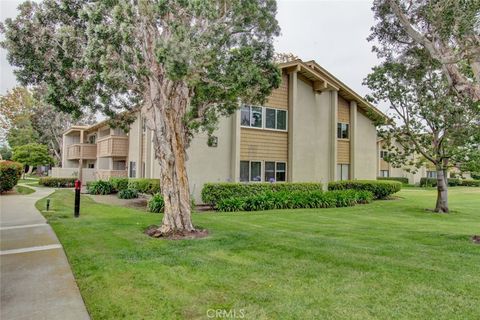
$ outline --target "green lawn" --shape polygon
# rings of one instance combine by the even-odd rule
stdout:
[[[18,194],[20,194],[27,195],[35,192],[35,190],[31,188],[23,186],[18,185],[14,187],[16,188],[15,189]]]
[[[194,224],[210,230],[211,234],[207,239],[172,241],[152,239],[141,233],[148,225],[161,222],[161,215],[147,213],[128,208],[97,204],[85,196],[82,201],[82,213],[79,219],[73,219],[73,193],[70,189],[57,191],[51,196],[54,213],[45,213],[65,248],[83,297],[93,319],[208,319],[208,309],[235,310],[238,319],[242,314],[247,319],[477,319],[480,313],[480,245],[473,244],[469,239],[472,234],[480,234],[480,188],[457,188],[450,188],[450,206],[454,213],[447,215],[434,214],[423,209],[434,206],[435,191],[410,188],[401,191],[399,200],[377,201],[368,205],[336,209],[283,210],[249,213],[206,213],[194,215]],[[45,199],[36,204],[43,209]]]

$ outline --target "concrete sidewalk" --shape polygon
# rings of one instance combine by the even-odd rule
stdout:
[[[55,234],[44,218],[35,208],[35,202],[53,192],[53,189],[43,188],[32,188],[37,191],[29,195],[10,195],[0,196],[0,285],[1,289],[0,308],[0,319],[4,320],[25,319],[73,319],[90,319],[78,289],[63,249]]]

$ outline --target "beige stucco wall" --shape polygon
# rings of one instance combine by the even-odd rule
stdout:
[[[355,166],[355,179],[376,179],[377,175],[377,134],[376,129],[372,121],[366,117],[360,110],[357,114],[357,122],[356,133],[357,141],[355,149],[356,151],[354,166]]]
[[[297,98],[289,115],[292,119],[292,124],[293,128],[289,128],[289,134],[291,134],[291,147],[292,164],[288,167],[291,172],[292,181],[297,182],[308,181],[327,182],[329,175],[329,164],[330,160],[329,153],[331,132],[330,121],[330,92],[317,93],[313,90],[312,86],[302,80],[297,80]]]

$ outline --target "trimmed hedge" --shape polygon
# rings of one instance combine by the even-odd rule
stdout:
[[[202,201],[207,204],[214,206],[220,201],[231,198],[246,197],[262,194],[266,192],[282,192],[305,191],[322,191],[322,183],[205,183],[201,193]]]
[[[114,189],[112,185],[109,181],[97,180],[99,181],[94,181],[87,184],[87,189],[90,194],[99,195],[106,195],[110,194],[114,192]]]
[[[128,179],[128,188],[137,190],[140,193],[152,194],[152,195],[156,194],[160,192],[160,180],[158,179],[149,179],[140,178],[136,179]]]
[[[403,184],[409,184],[409,182],[408,178],[404,177],[377,177],[377,180],[384,181],[398,181],[402,183]]]
[[[480,186],[480,180],[463,180],[456,178],[448,178],[447,180],[448,186],[452,187],[457,186]],[[432,187],[436,187],[437,185],[437,179],[435,178],[430,178],[423,177],[420,181],[420,186],[423,187],[429,186]]]
[[[468,179],[470,180],[462,180],[462,181],[461,185],[464,186],[476,187],[480,187],[480,180],[474,180]]]
[[[361,191],[361,190],[368,191],[372,192],[374,199],[383,199],[401,190],[402,183],[395,181],[387,181],[365,180],[347,180],[343,181],[339,181],[331,182],[327,185],[329,190],[346,190],[351,189]]]
[[[12,190],[17,184],[22,174],[23,170],[23,165],[17,162],[9,161],[0,161],[0,193]]]
[[[138,191],[134,189],[123,189],[118,192],[117,197],[121,199],[131,199],[138,198]]]
[[[47,177],[44,177],[40,178],[38,183],[41,185],[48,187],[61,188],[70,188],[74,187],[75,182],[78,178],[63,178]]]
[[[154,195],[153,196],[148,202],[148,211],[151,212],[155,213],[159,213],[164,211],[164,200],[162,195],[158,193]]]
[[[248,211],[253,211],[279,209],[317,208],[328,208],[354,206],[356,204],[368,203],[372,201],[374,195],[369,191],[341,190],[336,191],[310,191],[274,192],[270,191],[252,196],[244,197],[234,197],[220,200],[217,204],[216,209],[223,212]]]
[[[127,178],[111,177],[109,180],[109,181],[116,192],[119,192],[123,190],[128,189],[128,183],[129,179]]]

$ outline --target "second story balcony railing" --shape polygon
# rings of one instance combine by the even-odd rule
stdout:
[[[68,146],[67,149],[67,158],[68,160],[89,159],[96,159],[97,155],[97,148],[96,144],[86,144],[76,143],[78,144],[73,144]]]
[[[97,157],[128,157],[128,136],[108,136],[103,138],[102,138],[97,141]]]

